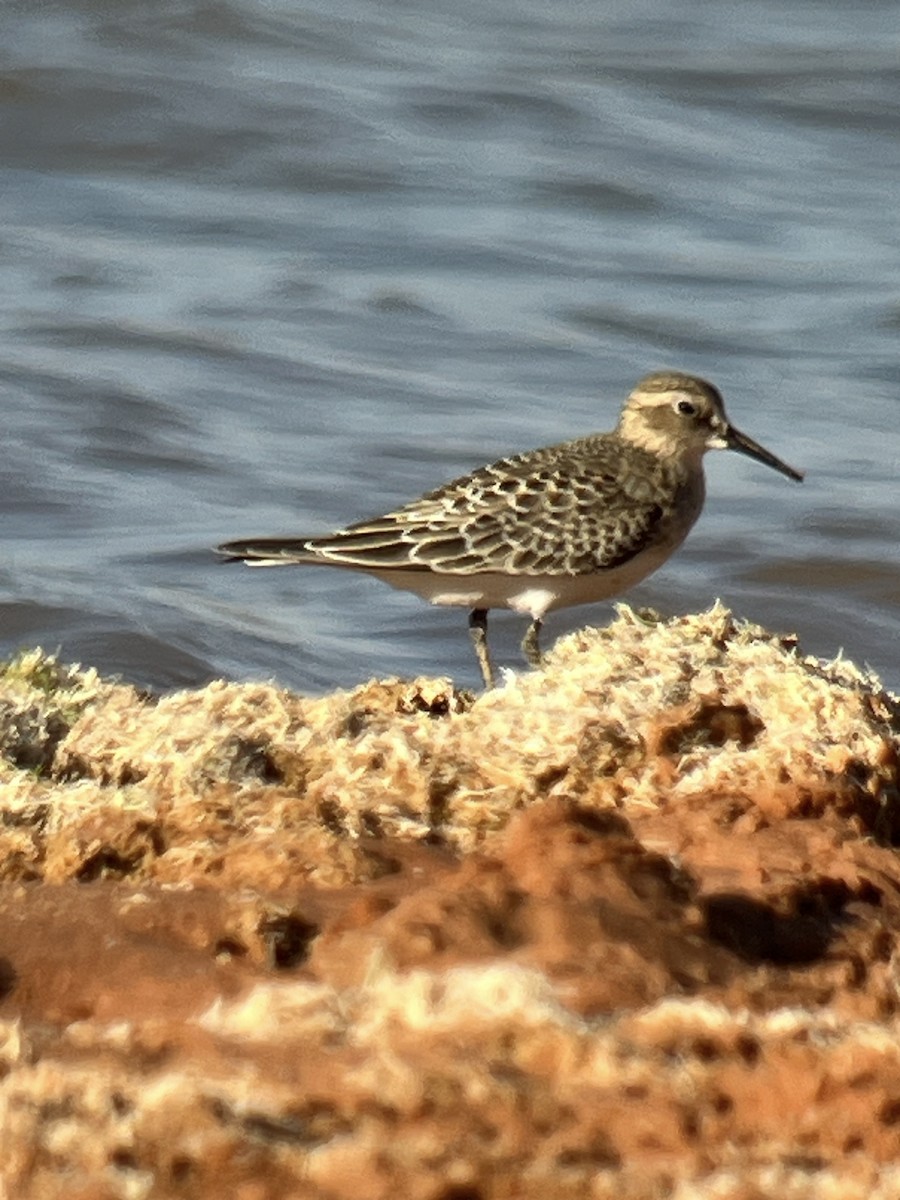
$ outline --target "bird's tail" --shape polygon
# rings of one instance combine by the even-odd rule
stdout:
[[[252,566],[276,566],[321,561],[315,552],[311,550],[307,539],[268,537],[227,542],[216,547],[216,553],[222,555],[225,561],[241,561]]]

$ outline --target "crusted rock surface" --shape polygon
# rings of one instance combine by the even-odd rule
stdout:
[[[639,619],[626,607],[611,626],[562,638],[544,665],[477,699],[442,679],[372,681],[352,691],[306,699],[270,685],[215,684],[157,698],[31,651],[0,672],[0,1192],[19,1200],[190,1200],[600,1198],[894,1200],[900,1193],[900,706],[873,677],[847,663],[806,660],[792,641],[743,624],[719,608],[667,622]]]

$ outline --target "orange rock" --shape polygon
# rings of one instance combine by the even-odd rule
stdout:
[[[411,1200],[702,1197],[892,1200],[900,1193],[900,977],[896,971],[900,905],[897,701],[850,665],[800,659],[793,643],[738,623],[721,609],[648,627],[625,611],[609,629],[571,634],[548,655],[547,665],[475,700],[444,680],[374,681],[351,692],[309,700],[268,685],[222,684],[156,699],[32,652],[9,665],[0,681],[0,1192],[20,1200],[55,1197]]]

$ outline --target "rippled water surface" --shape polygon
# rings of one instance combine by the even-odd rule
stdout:
[[[723,390],[734,422],[809,475],[802,488],[737,455],[710,455],[707,510],[682,551],[631,597],[671,613],[701,608],[719,596],[741,615],[799,635],[804,649],[830,658],[841,649],[900,687],[900,552],[898,548],[898,417],[900,94],[896,9],[885,2],[748,0],[740,5],[629,3],[298,3],[294,0],[17,2],[5,5],[0,61],[0,274],[0,382],[4,431],[0,473],[0,651],[37,643],[155,688],[197,683],[215,676],[268,677],[316,691],[375,673],[452,672],[462,684],[477,682],[462,610],[435,610],[366,578],[323,570],[253,571],[216,564],[207,547],[225,538],[265,532],[316,532],[381,511],[492,457],[612,425],[628,387],[645,371],[668,365],[709,375]],[[498,658],[515,662],[520,619],[494,616]],[[610,613],[604,605],[551,616],[547,637]]]

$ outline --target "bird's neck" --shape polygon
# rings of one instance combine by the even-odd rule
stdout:
[[[638,448],[674,469],[678,473],[690,474],[702,471],[702,463],[705,447],[684,443],[679,440],[673,440],[670,432],[655,429],[646,422],[626,412],[622,415],[617,432],[622,441]]]

